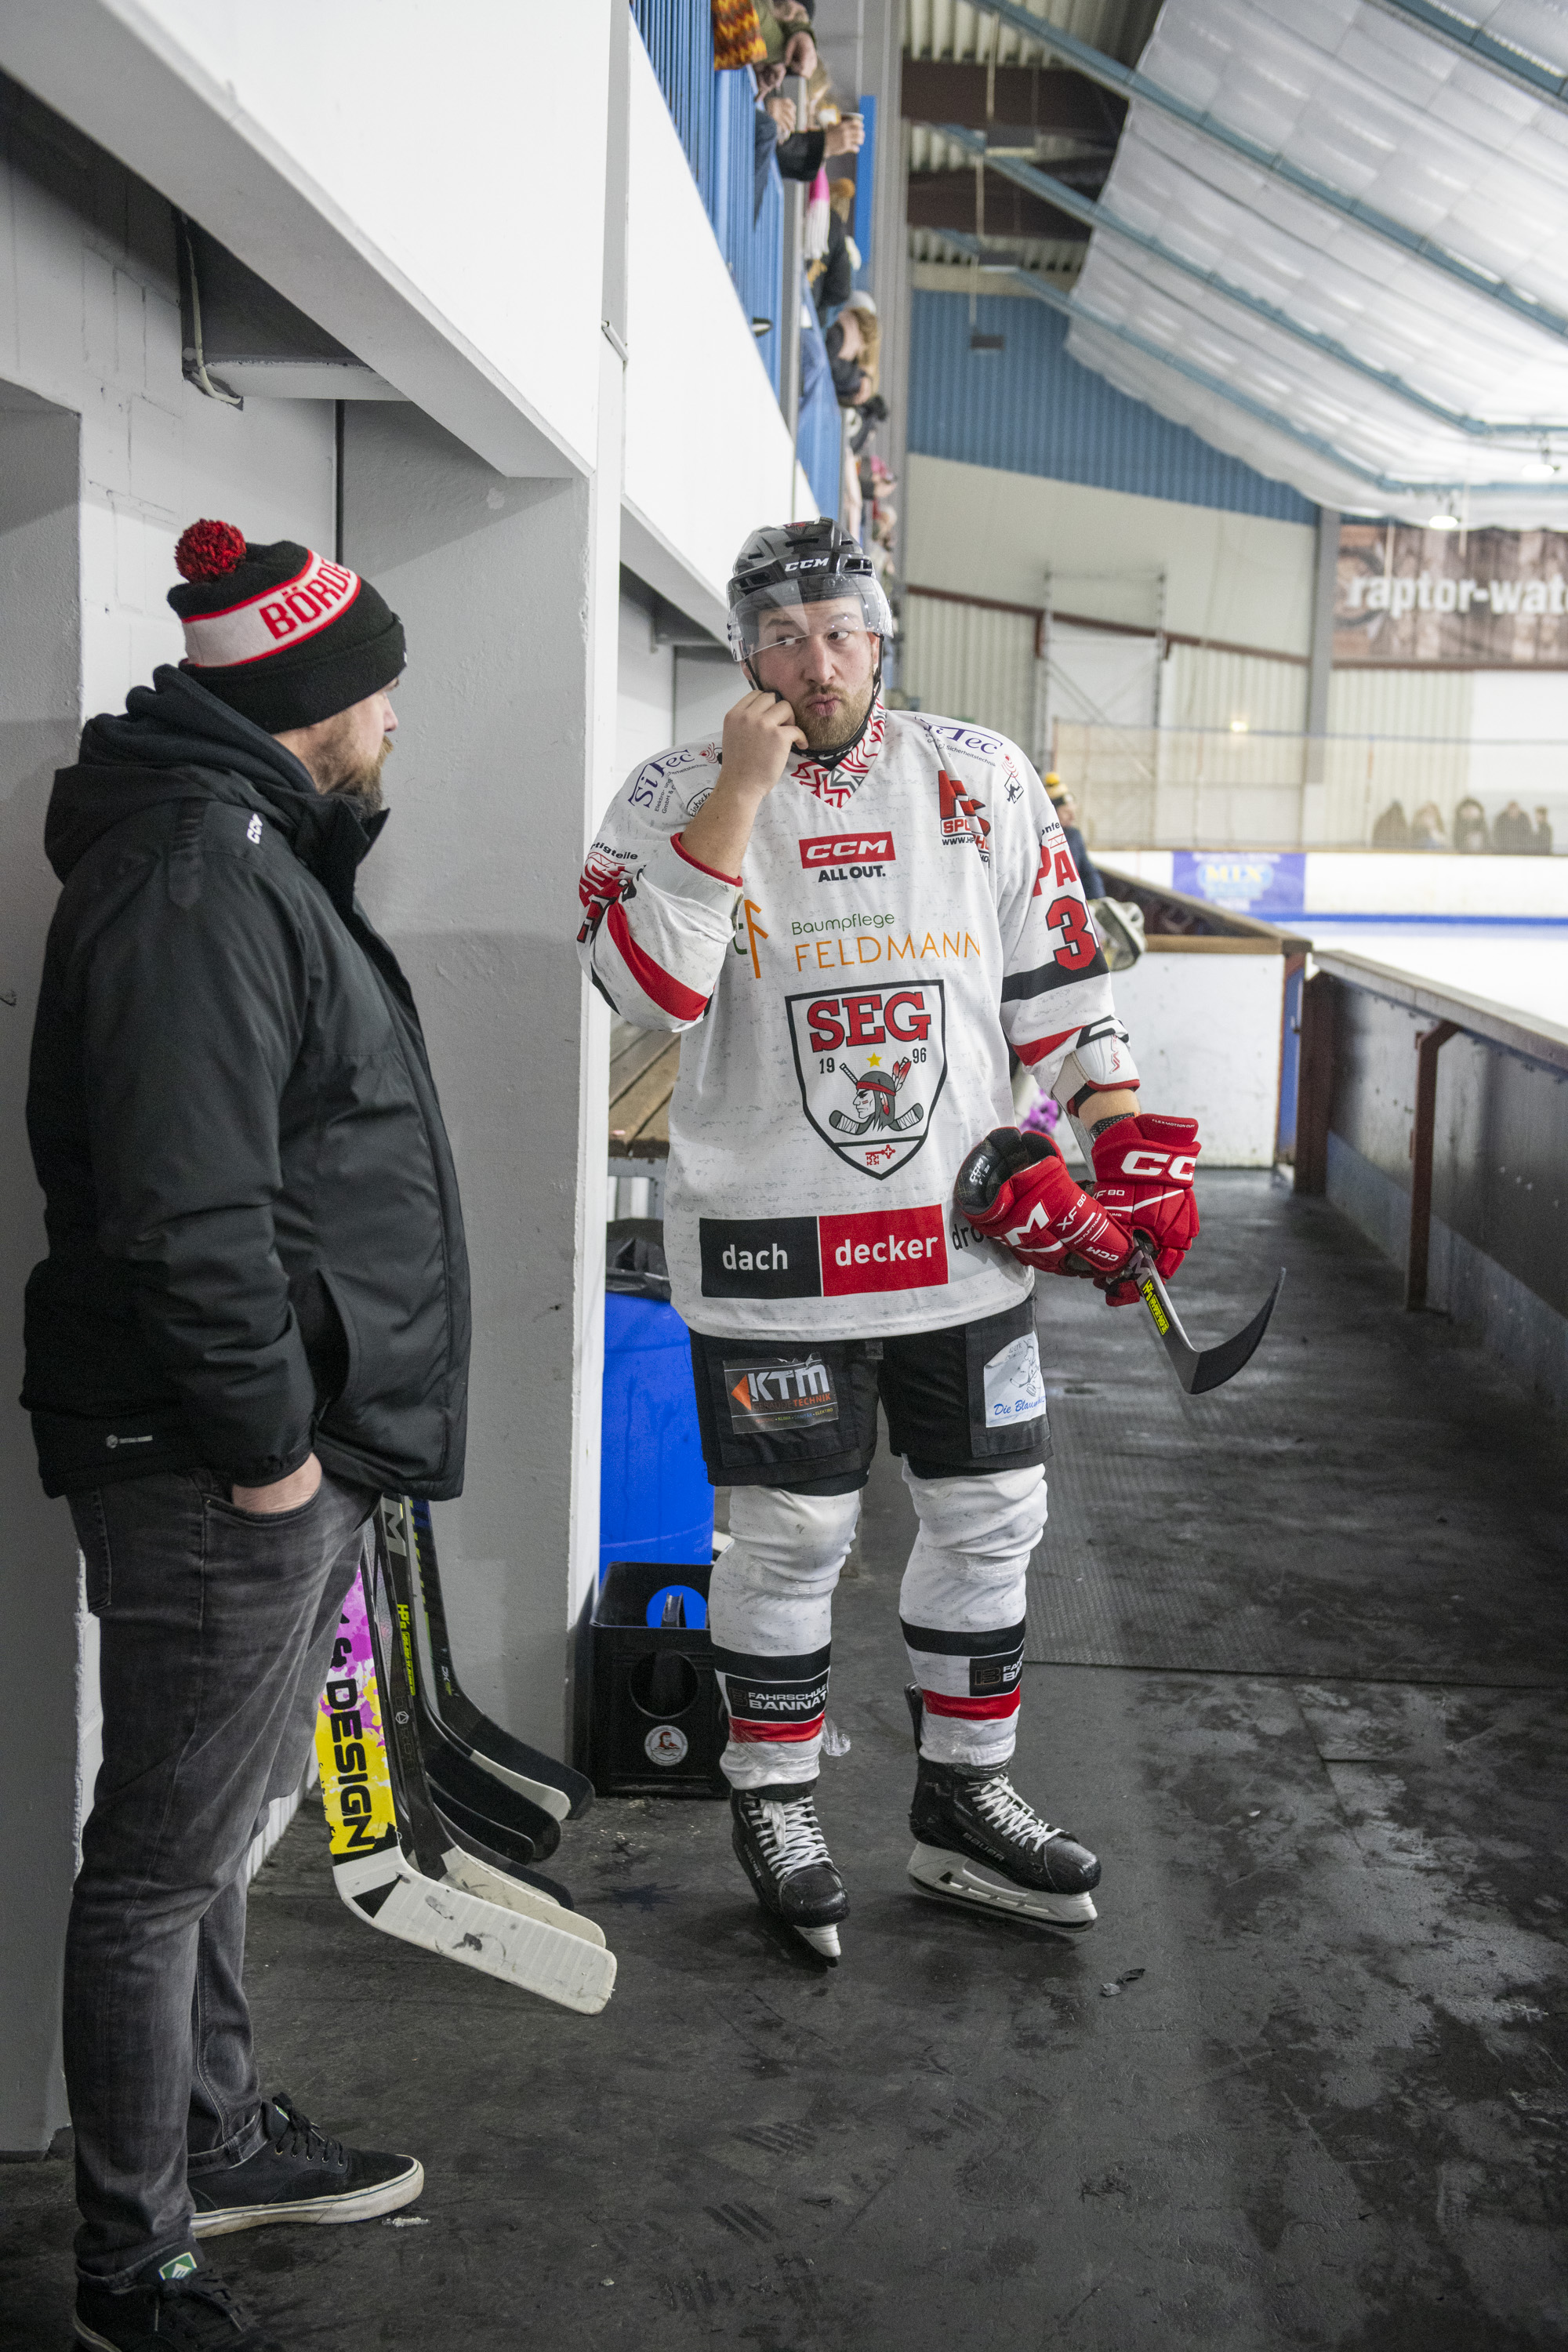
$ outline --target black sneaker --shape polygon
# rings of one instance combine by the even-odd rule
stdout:
[[[408,2156],[348,2148],[317,2130],[283,2093],[263,2108],[263,2126],[268,2137],[260,2149],[242,2162],[191,2177],[194,2235],[203,2239],[281,2222],[331,2224],[353,2222],[390,2213],[416,2200],[425,2187],[422,2164]]]
[[[284,2348],[210,2270],[201,2267],[196,2254],[187,2251],[146,2266],[130,2288],[113,2291],[88,2281],[79,2281],[74,2322],[76,2341],[101,2352],[284,2352]]]

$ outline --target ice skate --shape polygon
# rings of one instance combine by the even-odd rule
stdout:
[[[1013,1788],[1005,1767],[941,1764],[921,1756],[910,1820],[917,1843],[909,1866],[911,1881],[922,1894],[1031,1920],[1070,1937],[1088,1931],[1098,1916],[1089,1891],[1100,1883],[1100,1863],[1069,1833],[1045,1822]],[[920,1693],[909,1692],[918,1743],[921,1717]]]
[[[769,1785],[753,1790],[731,1790],[733,1848],[763,1907],[794,1929],[815,1952],[833,1965],[840,1957],[838,1926],[848,1914],[847,1897],[816,1817],[813,1782]]]

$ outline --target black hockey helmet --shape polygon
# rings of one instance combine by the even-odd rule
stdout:
[[[762,616],[768,609],[813,602],[855,599],[859,604],[867,631],[885,640],[894,634],[892,615],[872,562],[855,540],[828,517],[761,529],[752,534],[738,556],[728,589],[728,637],[733,658],[744,664],[756,651]]]

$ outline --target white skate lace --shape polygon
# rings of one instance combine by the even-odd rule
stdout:
[[[1064,1834],[1059,1829],[1040,1818],[1013,1787],[1005,1774],[999,1774],[974,1790],[973,1801],[979,1812],[1003,1835],[1017,1843],[1041,1848],[1052,1838]]]
[[[815,1812],[814,1801],[809,1797],[794,1801],[764,1800],[754,1803],[754,1816],[759,1835],[769,1850],[768,1859],[782,1880],[817,1864],[831,1864],[831,1857]]]

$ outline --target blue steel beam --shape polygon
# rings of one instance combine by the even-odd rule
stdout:
[[[1405,251],[1554,337],[1568,341],[1568,319],[1504,279],[1475,265],[1430,236],[1423,235],[1199,110],[1136,70],[1107,56],[1012,0],[973,0],[973,5],[1036,41],[1091,80],[1127,98],[1151,105],[1264,173]]]
[[[1202,267],[1046,172],[1009,156],[989,152],[984,136],[954,124],[931,126],[943,137],[977,157],[984,155],[988,168],[1089,226],[1113,235],[1219,294],[1246,310],[1447,425],[1473,437],[1537,442],[1545,436],[1568,435],[1568,422],[1496,424],[1457,410],[1424,394],[1393,372],[1373,365],[1334,339],[1296,320],[1288,312]]]
[[[1535,96],[1561,107],[1568,105],[1568,75],[1514,45],[1503,42],[1449,7],[1435,5],[1433,0],[1371,0],[1373,4],[1401,21],[1416,27],[1458,53]]]
[[[1544,496],[1550,499],[1568,498],[1568,485],[1503,482],[1471,483],[1434,480],[1403,480],[1384,475],[1345,455],[1331,443],[1209,372],[1159,345],[1134,330],[1049,287],[1034,273],[1019,267],[995,271],[1009,276],[1033,298],[1072,320],[1095,327],[1334,465],[1338,468],[1386,495],[1426,499],[1459,496]],[[985,251],[977,239],[964,232],[942,230],[944,240],[983,262]]]

